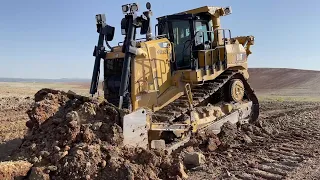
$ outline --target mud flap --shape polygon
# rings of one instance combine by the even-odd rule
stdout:
[[[138,110],[133,112],[123,117],[123,134],[124,140],[123,142],[125,146],[130,146],[139,147],[147,149],[148,147],[148,132],[149,126],[147,123],[147,111],[144,109],[140,109]]]

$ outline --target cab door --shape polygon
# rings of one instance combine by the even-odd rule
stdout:
[[[192,64],[191,60],[192,40],[194,39],[193,26],[193,20],[194,16],[191,14],[184,14],[180,15],[173,15],[167,16],[158,22],[162,25],[160,26],[159,24],[159,34],[161,35],[165,34],[168,38],[171,43],[173,43],[173,49],[174,53],[172,53],[172,59],[175,59],[174,63],[172,63],[172,70],[175,71],[175,70],[190,69]]]
[[[175,65],[175,69],[177,70],[186,69],[190,69],[191,67],[191,57],[192,37],[191,32],[192,32],[189,20],[174,20],[170,22],[171,28],[171,40],[173,43],[174,47]]]

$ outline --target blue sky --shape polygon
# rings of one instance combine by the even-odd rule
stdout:
[[[41,78],[91,78],[94,59],[92,52],[98,37],[95,25],[95,14],[106,13],[107,23],[116,27],[115,43],[123,40],[120,31],[120,22],[123,16],[121,9],[122,4],[130,3],[135,1],[115,0],[53,0],[49,1],[39,0],[18,0],[14,1],[2,0],[0,6],[0,77]],[[206,5],[217,6],[232,6],[233,14],[222,18],[221,22],[223,28],[231,29],[233,36],[250,35],[255,35],[255,44],[252,48],[253,53],[249,58],[249,67],[282,67],[320,70],[319,48],[318,43],[320,39],[318,31],[320,19],[319,0],[240,0],[222,0],[218,1],[210,0],[150,0],[154,16],[154,25],[155,18],[163,15],[170,14]],[[140,7],[144,8],[147,1],[139,0]]]

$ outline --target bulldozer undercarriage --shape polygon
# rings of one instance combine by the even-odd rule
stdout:
[[[125,116],[123,121],[124,143],[125,144],[147,148],[162,149],[166,149],[169,153],[186,143],[194,133],[200,133],[208,131],[218,134],[222,125],[228,121],[232,123],[242,123],[253,122],[259,117],[259,105],[257,97],[244,77],[239,71],[227,70],[217,78],[211,81],[207,81],[200,85],[191,87],[187,84],[185,94],[171,103],[156,112],[152,112],[145,109],[141,109]]]

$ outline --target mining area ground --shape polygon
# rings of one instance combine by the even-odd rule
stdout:
[[[62,90],[66,92],[70,90],[81,95],[89,96],[89,83],[46,83],[6,82],[0,83],[0,162],[0,178],[14,176],[43,179],[124,179],[128,178],[135,179],[320,179],[320,72],[316,71],[289,69],[253,68],[249,70],[250,78],[249,82],[258,96],[261,108],[258,123],[238,127],[228,124],[223,127],[223,131],[216,137],[197,137],[177,152],[170,156],[164,155],[159,152],[152,152],[135,149],[117,148],[119,141],[118,133],[121,131],[112,118],[112,109],[88,103],[83,100],[73,99],[60,94],[51,93],[45,95],[49,101],[40,96],[37,100],[39,105],[35,107],[35,93],[44,88]],[[101,116],[99,123],[87,121],[79,125],[73,123],[74,114],[70,113],[67,117],[60,115],[77,105],[76,115],[90,119],[91,115]],[[184,155],[193,152],[200,153],[204,156],[198,166],[192,167],[179,163],[179,159],[183,159]],[[59,112],[40,128],[29,134],[27,124],[33,127],[54,113]],[[219,139],[218,148],[209,148],[211,140],[215,138]],[[104,132],[113,132],[105,137]],[[106,111],[110,117],[103,116]],[[100,89],[100,95],[104,94]],[[106,121],[111,122],[108,126]],[[70,106],[68,102],[74,103]]]
[[[25,124],[29,118],[26,112],[30,107],[34,101],[34,96],[36,92],[43,88],[51,88],[66,91],[72,90],[79,94],[84,95],[88,95],[88,89],[80,84],[54,83],[45,83],[23,82],[0,82],[0,124],[1,122],[0,131],[0,159],[7,156],[8,153],[19,145],[24,135],[27,128]]]

